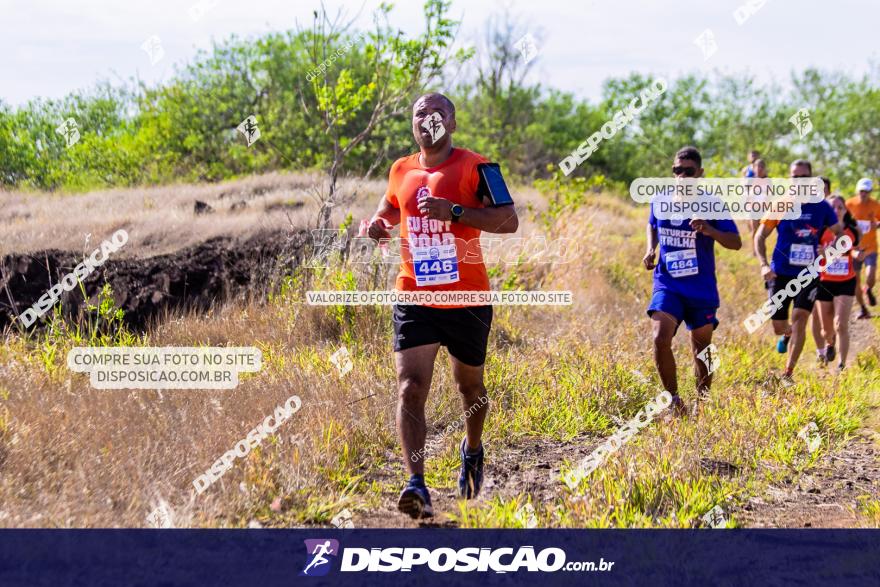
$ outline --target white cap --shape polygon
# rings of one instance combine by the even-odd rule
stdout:
[[[873,185],[872,180],[868,178],[863,178],[858,181],[857,186],[857,191],[872,191]]]

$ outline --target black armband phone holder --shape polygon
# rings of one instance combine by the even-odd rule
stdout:
[[[513,205],[514,202],[501,173],[499,164],[495,163],[480,163],[477,167],[479,178],[479,183],[477,195],[482,198],[488,198],[491,202],[493,206],[500,206]]]

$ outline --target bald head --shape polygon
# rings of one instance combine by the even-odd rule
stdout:
[[[451,135],[456,131],[455,107],[451,100],[441,93],[428,93],[418,97],[413,106],[412,129],[415,140],[422,149],[446,151],[451,147]]]
[[[455,105],[448,97],[441,93],[432,92],[423,95],[418,98],[414,104],[414,110],[419,104],[419,103],[425,100],[435,101],[439,101],[443,103],[447,111],[454,117],[455,113]]]

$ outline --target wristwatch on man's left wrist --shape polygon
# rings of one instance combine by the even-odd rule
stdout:
[[[457,222],[463,213],[464,209],[461,205],[457,204],[453,204],[450,209],[451,217],[452,215],[451,222]]]

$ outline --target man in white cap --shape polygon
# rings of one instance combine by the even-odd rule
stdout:
[[[854,258],[854,266],[858,280],[861,280],[861,269],[864,265],[867,269],[863,287],[857,282],[856,293],[857,299],[861,307],[860,319],[866,319],[871,317],[865,301],[872,306],[876,305],[876,299],[872,289],[876,281],[878,250],[876,231],[880,225],[880,203],[871,197],[873,182],[868,178],[861,178],[857,184],[857,195],[847,200],[846,207],[857,223],[862,236],[859,248]]]

